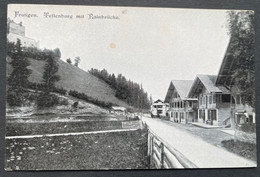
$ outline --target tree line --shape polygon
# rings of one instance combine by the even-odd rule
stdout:
[[[141,84],[136,83],[128,79],[127,81],[126,77],[119,73],[116,77],[114,73],[110,74],[106,69],[100,70],[92,68],[89,71],[89,73],[97,77],[105,82],[112,88],[116,91],[116,92],[115,96],[121,100],[125,101],[127,103],[131,106],[135,107],[136,108],[150,109],[151,101],[149,100],[147,92],[144,91]]]

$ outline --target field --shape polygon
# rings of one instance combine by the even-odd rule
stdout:
[[[42,123],[7,123],[6,126],[6,136],[17,136],[28,135],[49,134],[61,133],[78,132],[82,132],[95,131],[106,130],[121,129],[122,127],[122,121],[86,121],[84,122],[62,122]]]
[[[21,139],[6,139],[6,170],[69,170],[92,169],[124,169],[128,168],[135,169],[142,169],[147,168],[147,130],[135,130],[137,131],[116,132],[91,135],[67,136]]]

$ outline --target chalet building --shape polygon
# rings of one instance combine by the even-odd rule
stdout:
[[[193,83],[193,81],[191,80],[172,80],[170,84],[165,98],[165,102],[170,104],[169,105],[168,116],[170,117],[170,121],[172,121],[180,123],[184,123],[193,122],[197,121],[197,117],[196,115],[197,113],[196,108],[197,103],[197,99],[195,96],[194,98],[188,97],[188,94],[190,90]]]
[[[155,101],[154,101],[152,105],[151,106],[151,116],[154,117],[158,117],[163,116],[163,117],[167,116],[167,111],[169,107],[170,106],[166,103],[165,103],[159,99]]]
[[[34,47],[39,48],[39,41],[37,41],[31,38],[25,36],[25,26],[23,26],[22,22],[18,23],[16,23],[8,18],[7,23],[7,38],[9,42],[13,42],[16,43],[19,38],[22,46],[27,47]]]
[[[197,76],[194,81],[189,92],[188,97],[193,98],[198,98],[197,111],[198,122],[217,126],[229,126],[230,124],[230,115],[231,109],[230,105],[231,97],[229,90],[222,86],[216,86],[215,84],[217,77],[218,76],[212,75],[197,75]]]
[[[231,122],[232,126],[236,125],[240,125],[246,123],[255,123],[255,110],[250,106],[246,104],[243,104],[241,98],[241,91],[236,84],[232,83],[233,82],[231,77],[234,72],[236,65],[236,59],[231,51],[231,50],[233,43],[232,37],[223,60],[220,68],[216,82],[216,86],[222,86],[230,90],[231,96],[231,100],[230,104],[231,110]]]

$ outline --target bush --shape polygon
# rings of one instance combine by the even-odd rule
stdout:
[[[253,133],[257,132],[256,131],[256,124],[252,123],[244,123],[246,124],[241,124],[241,127],[239,129],[244,132]]]
[[[68,105],[69,104],[68,100],[64,98],[60,98],[59,101],[59,105]]]
[[[78,102],[74,102],[72,106],[73,108],[77,108],[79,103]]]
[[[94,99],[90,97],[83,93],[78,93],[80,92],[70,90],[69,92],[69,96],[70,95],[76,98],[89,102],[101,107],[110,109],[112,107],[112,103],[108,103],[103,101],[100,101],[96,99]]]
[[[66,90],[62,88],[55,87],[53,88],[53,92],[54,92],[58,93],[62,95],[66,95],[67,94],[67,90]]]
[[[10,106],[21,106],[22,104],[23,97],[22,93],[16,92],[12,92],[8,91],[7,94],[7,102],[9,105]]]
[[[38,90],[44,91],[45,87],[45,85],[41,83],[37,83],[29,82],[28,87],[29,89]]]
[[[42,93],[37,97],[37,101],[36,102],[38,107],[41,108],[47,108],[58,105],[59,103],[59,97],[53,94],[50,94]]]
[[[30,89],[36,90],[45,91],[45,87],[46,88],[44,84],[40,83],[29,82],[28,87]],[[60,87],[54,87],[52,91],[56,93],[58,93],[62,95],[66,95],[67,94],[67,90]]]

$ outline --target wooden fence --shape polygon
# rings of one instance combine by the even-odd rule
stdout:
[[[166,169],[169,168],[199,168],[193,163],[177,150],[173,147],[172,147],[158,136],[151,130],[150,130],[148,126],[148,163],[150,164],[150,168]]]

